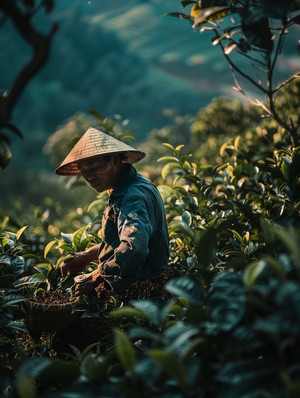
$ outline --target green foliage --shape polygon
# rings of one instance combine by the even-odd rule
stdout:
[[[185,272],[195,274],[203,279],[204,284],[208,284],[212,275],[224,268],[238,270],[260,255],[265,245],[265,237],[262,225],[263,220],[280,223],[297,222],[299,197],[298,148],[292,150],[283,147],[285,132],[272,134],[272,125],[263,121],[264,128],[255,125],[254,119],[242,135],[234,136],[223,143],[216,158],[217,164],[202,163],[203,158],[208,162],[213,162],[214,154],[205,146],[201,157],[196,150],[192,155],[182,155],[183,146],[174,147],[169,144],[166,145],[172,155],[163,157],[159,160],[165,163],[162,169],[162,175],[167,183],[159,188],[165,200],[170,233],[173,262],[184,267]],[[206,129],[196,120],[194,125],[196,133]],[[220,141],[219,137],[210,136],[211,140]]]
[[[60,289],[70,291],[72,300],[72,287],[74,283],[72,276],[62,278],[59,266],[63,260],[64,262],[77,251],[84,250],[93,244],[99,243],[100,239],[92,233],[87,232],[88,228],[92,228],[93,222],[70,234],[61,233],[61,239],[55,239],[46,245],[43,255],[39,256],[28,252],[24,254],[25,244],[20,243],[22,238],[25,234],[27,226],[20,229],[17,233],[9,232],[3,232],[0,241],[0,267],[1,315],[1,332],[6,333],[13,329],[27,330],[20,320],[26,317],[20,306],[26,299],[35,297],[45,291]],[[54,247],[57,250],[50,260],[47,258]]]
[[[167,287],[175,296],[169,302],[159,305],[150,301],[133,301],[129,307],[123,307],[112,312],[111,316],[123,317],[127,322],[126,330],[115,330],[115,347],[108,353],[91,353],[89,348],[77,364],[69,363],[71,377],[59,378],[56,371],[51,377],[49,371],[58,361],[49,359],[35,363],[33,375],[26,367],[20,369],[28,381],[36,380],[38,375],[49,381],[63,382],[63,391],[55,391],[56,397],[64,397],[67,393],[78,398],[85,388],[88,396],[107,390],[107,396],[136,396],[136,392],[145,397],[174,395],[180,397],[212,396],[217,397],[250,397],[262,394],[281,397],[296,397],[299,392],[299,316],[300,284],[297,259],[288,245],[281,246],[286,239],[282,240],[281,228],[269,226],[273,236],[266,246],[265,255],[274,258],[281,270],[281,279],[272,266],[258,267],[255,277],[251,277],[253,263],[240,272],[224,271],[215,276],[209,288],[203,290],[196,281],[189,278],[176,279],[168,283]],[[292,229],[286,233],[286,238],[300,234],[298,230]],[[63,374],[67,371],[61,367]]]
[[[270,53],[273,49],[272,27],[269,26],[269,19],[285,21],[286,26],[290,26],[297,22],[297,17],[289,17],[290,12],[299,10],[299,4],[296,2],[271,2],[267,0],[245,2],[221,0],[213,1],[198,1],[181,1],[183,7],[193,5],[189,15],[180,14],[179,17],[186,19],[192,19],[194,28],[200,27],[210,22],[212,25],[222,18],[229,16],[236,15],[241,20],[240,24],[234,27],[225,29],[224,35],[218,37],[217,42],[226,41],[225,50],[232,51],[233,48],[237,48],[244,53],[250,50],[251,46],[257,47]],[[244,36],[241,38],[240,27]],[[234,38],[237,34],[239,41]]]
[[[299,14],[292,14],[300,11],[299,2],[272,2],[268,0],[250,1],[229,1],[225,0],[209,1],[181,1],[183,8],[190,7],[190,14],[178,13],[172,13],[168,15],[185,19],[192,23],[194,29],[200,28],[201,32],[206,31],[214,33],[211,39],[212,45],[219,46],[231,70],[236,90],[245,96],[249,101],[263,110],[265,116],[271,117],[283,128],[288,132],[292,146],[297,147],[299,143],[297,132],[298,127],[288,116],[282,117],[277,110],[274,96],[284,86],[299,77],[299,72],[286,77],[284,81],[278,81],[276,72],[279,56],[283,56],[283,47],[287,33],[295,26],[299,24]],[[251,61],[253,68],[250,73],[245,73],[238,63],[243,57]],[[249,85],[265,97],[265,102],[247,95],[246,93],[249,89]]]
[[[299,393],[299,325],[299,227],[299,148],[291,149],[287,143],[286,132],[275,127],[270,120],[259,119],[259,114],[251,107],[234,104],[231,110],[227,99],[220,99],[198,114],[191,126],[190,141],[185,145],[165,143],[161,149],[161,178],[162,184],[158,187],[164,200],[169,229],[171,253],[170,266],[177,268],[181,276],[169,282],[166,287],[173,297],[169,302],[159,303],[149,300],[136,300],[125,306],[116,305],[110,316],[119,327],[113,330],[114,345],[101,342],[79,353],[74,349],[76,360],[72,357],[64,365],[49,355],[45,358],[37,358],[33,367],[22,363],[15,378],[10,377],[19,396],[24,390],[36,397],[39,387],[45,384],[48,396],[63,397],[70,393],[73,397],[99,395],[130,397],[140,396],[217,397],[251,397],[266,394],[282,397],[295,396]],[[20,321],[22,297],[15,291],[8,291],[21,271],[21,277],[44,289],[57,286],[56,271],[61,260],[100,241],[100,220],[106,201],[106,193],[102,193],[83,213],[83,220],[78,224],[80,216],[72,212],[65,214],[66,226],[79,225],[73,233],[59,231],[58,236],[52,238],[48,228],[36,229],[40,222],[29,218],[27,227],[1,235],[4,275],[2,288],[9,293],[3,296],[4,311],[2,336],[15,336],[16,329],[26,333]],[[206,124],[216,149],[212,151],[208,145],[192,151],[197,141],[204,142]],[[248,122],[241,125],[240,131],[235,116],[237,108]],[[227,129],[218,122],[205,123],[222,117],[232,127]],[[2,225],[3,232],[9,226],[10,220],[6,218]],[[42,247],[33,252],[33,241]],[[220,136],[214,138],[215,131],[221,129]],[[32,237],[43,236],[43,242]],[[289,113],[297,115],[292,106]],[[34,216],[40,218],[40,209]],[[96,315],[89,309],[89,316]]]
[[[10,362],[9,367],[18,370],[0,386],[5,392],[9,382],[17,396],[78,397],[82,396],[133,397],[199,397],[246,398],[269,396],[281,398],[298,397],[300,393],[299,334],[300,315],[299,310],[300,295],[299,206],[300,198],[299,147],[289,143],[291,132],[297,143],[299,83],[293,81],[282,90],[276,91],[277,97],[269,96],[271,108],[276,102],[277,110],[271,112],[275,120],[261,119],[262,113],[251,107],[218,99],[196,117],[187,135],[183,128],[184,143],[178,142],[176,137],[164,144],[160,158],[162,184],[158,187],[164,200],[170,236],[170,266],[177,268],[180,277],[168,282],[166,288],[173,296],[168,302],[159,303],[149,300],[136,300],[113,310],[109,315],[119,325],[113,331],[114,344],[101,341],[81,353],[73,346],[74,355],[63,361],[48,354],[22,361],[20,366]],[[12,345],[17,343],[16,329],[26,334],[26,330],[19,328],[21,297],[15,289],[19,278],[44,288],[57,287],[58,265],[64,259],[100,241],[99,219],[105,203],[105,194],[100,194],[87,210],[65,214],[66,226],[77,227],[72,234],[58,224],[56,237],[50,237],[55,225],[49,222],[41,226],[41,210],[14,232],[6,232],[12,220],[4,218],[1,228],[1,309],[0,328],[3,347],[7,336],[12,337]],[[253,38],[250,33],[257,21],[248,20],[241,11],[254,6],[253,2],[242,3],[218,1],[197,3],[200,12],[195,17],[199,26],[209,21],[216,23],[236,5],[242,9],[237,11],[244,20],[242,28],[250,46],[247,53],[256,46],[268,56],[272,54],[269,34],[261,42],[261,33]],[[257,2],[259,27],[268,32],[265,17],[267,2]],[[117,126],[93,112],[102,124],[112,131]],[[276,19],[288,10],[278,6],[278,14],[270,14]],[[164,131],[159,131],[153,138],[162,141]],[[228,37],[219,37],[218,42],[221,46]],[[290,117],[290,126],[280,123]],[[230,54],[230,48],[224,45],[225,55]],[[31,224],[36,223],[41,229],[33,229]],[[19,223],[29,216],[25,213]],[[89,214],[96,211],[95,219]],[[2,366],[6,373],[9,366]],[[185,6],[195,3],[186,1]],[[106,316],[100,311],[97,316]]]

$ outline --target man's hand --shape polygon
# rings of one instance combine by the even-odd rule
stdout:
[[[81,272],[89,263],[90,262],[87,262],[83,254],[84,253],[76,253],[75,252],[74,257],[70,258],[70,257],[60,264],[60,269],[62,277],[63,276],[67,276]]]
[[[80,281],[80,283],[76,283],[75,286],[75,295],[77,296],[90,293],[91,292],[99,285],[103,282],[103,279],[99,271],[100,270],[95,270]]]
[[[97,260],[99,245],[97,245],[90,248],[85,251],[76,253],[75,252],[74,257],[70,258],[69,258],[60,265],[61,274],[62,276],[66,276],[78,273],[84,270],[84,268],[88,266],[91,261]]]

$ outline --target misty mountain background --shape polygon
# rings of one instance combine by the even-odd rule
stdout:
[[[211,45],[209,32],[193,31],[191,25],[186,21],[166,16],[170,12],[183,11],[178,0],[155,0],[151,1],[133,0],[124,1],[116,0],[62,0],[56,2],[55,10],[46,18],[41,11],[35,16],[37,26],[46,32],[50,31],[50,21],[58,21],[59,29],[54,38],[48,63],[34,78],[26,88],[13,114],[13,121],[24,134],[24,140],[10,136],[13,156],[12,163],[15,167],[20,167],[32,170],[52,170],[48,157],[43,151],[47,138],[70,117],[77,113],[97,109],[105,116],[110,117],[118,113],[123,119],[128,119],[136,134],[137,142],[143,142],[151,130],[162,127],[169,122],[163,115],[163,109],[172,109],[180,115],[195,114],[202,108],[208,105],[213,98],[220,95],[233,96],[238,95],[232,90],[233,82],[229,68],[219,49]],[[0,41],[1,55],[0,72],[1,90],[9,89],[16,75],[29,58],[31,50],[27,45],[16,33],[10,24],[6,22],[0,30]],[[285,47],[286,55],[283,63],[279,65],[279,72],[288,75],[299,67],[299,59],[296,53],[297,39],[292,37],[290,44]],[[247,61],[241,67],[247,70]]]

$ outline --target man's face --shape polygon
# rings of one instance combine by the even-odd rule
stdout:
[[[114,154],[108,158],[110,159],[100,157],[92,159],[85,159],[77,162],[78,169],[79,169],[82,177],[88,182],[90,186],[98,192],[102,192],[115,187],[116,181],[117,163]]]

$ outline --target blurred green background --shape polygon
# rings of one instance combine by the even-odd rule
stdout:
[[[46,194],[53,194],[54,188],[46,193],[42,183],[47,181],[47,186],[51,187],[52,179],[58,179],[53,173],[54,166],[45,150],[45,145],[49,137],[76,114],[87,113],[92,109],[98,109],[104,116],[111,117],[117,114],[128,120],[137,140],[136,145],[146,142],[150,133],[170,123],[168,115],[194,115],[209,104],[213,98],[222,95],[233,97],[237,95],[232,89],[232,77],[227,64],[218,48],[212,46],[207,32],[193,31],[189,22],[165,15],[170,12],[182,11],[180,1],[168,0],[130,0],[123,2],[116,0],[57,0],[53,13],[47,16],[41,11],[35,15],[36,27],[48,33],[52,20],[58,22],[59,29],[54,37],[49,62],[34,78],[26,88],[14,111],[13,121],[23,133],[24,141],[12,135],[10,145],[13,157],[7,169],[1,171],[1,190],[0,207],[8,209],[11,195],[37,202]],[[17,74],[31,56],[32,49],[26,44],[7,20],[1,25],[0,36],[1,59],[0,68],[1,90],[9,90]],[[299,62],[296,53],[297,39],[292,37],[290,44],[285,46],[286,56],[283,64],[279,66],[279,72],[288,75],[297,68]],[[248,67],[245,61],[244,70]]]

